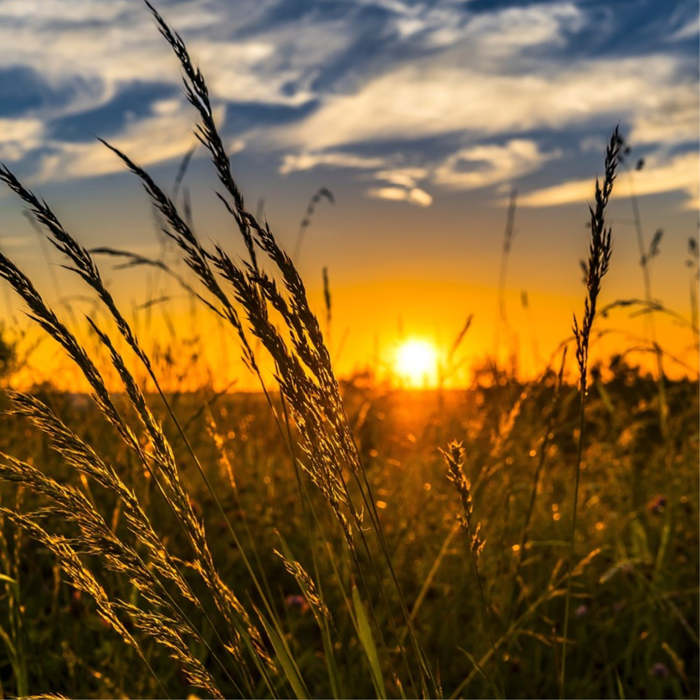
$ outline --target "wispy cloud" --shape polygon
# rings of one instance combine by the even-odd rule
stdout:
[[[368,196],[379,199],[406,202],[423,207],[431,206],[433,200],[432,195],[417,187],[386,186],[384,187],[370,188],[367,192]]]
[[[30,118],[6,119],[0,118],[0,159],[8,161],[14,161],[18,160],[31,150],[38,147],[44,134],[44,128],[41,120]]]
[[[165,100],[154,104],[151,116],[131,123],[113,140],[114,145],[137,160],[142,165],[149,165],[181,155],[193,145],[194,140],[188,115],[178,100]],[[35,178],[40,181],[88,177],[123,171],[123,163],[101,143],[97,140],[81,143],[59,143],[49,142],[50,152],[42,157]],[[232,144],[232,153],[243,148],[242,142]]]
[[[366,193],[369,197],[388,200],[405,202],[422,207],[429,207],[433,202],[433,196],[423,189],[422,182],[429,178],[430,174],[429,170],[423,167],[393,167],[373,173],[373,177],[384,184],[380,186],[369,188]]]
[[[678,41],[691,38],[699,34],[700,32],[700,19],[696,16],[689,20],[672,34],[669,38],[670,41]]]
[[[279,169],[280,174],[287,174],[298,171],[309,170],[320,166],[336,168],[363,169],[375,169],[384,166],[383,158],[358,155],[347,152],[331,152],[304,152],[296,154],[286,154]]]
[[[653,90],[650,98],[653,108],[644,110],[634,117],[630,137],[633,144],[661,144],[672,145],[687,142],[696,142],[698,138],[699,98],[696,84],[668,85],[664,90]]]
[[[376,178],[401,187],[410,188],[414,187],[422,180],[426,179],[429,174],[429,170],[424,167],[396,167],[388,169],[381,170],[373,174]]]
[[[597,0],[513,4],[481,8],[453,0],[359,0],[351,2],[288,3],[283,0],[190,0],[164,2],[163,12],[184,37],[207,76],[214,100],[233,118],[223,128],[229,138],[243,139],[250,149],[274,155],[281,175],[324,167],[353,170],[363,192],[371,196],[428,206],[439,189],[470,189],[501,185],[537,172],[561,153],[570,158],[573,147],[556,149],[547,135],[577,129],[577,143],[584,143],[618,120],[628,127],[632,144],[660,154],[697,141],[698,100],[695,61],[682,40],[697,33],[697,12],[688,5],[671,14],[649,7],[658,40],[638,29],[644,22],[628,23],[632,9]],[[0,109],[0,156],[10,160],[26,158],[43,179],[96,176],[118,168],[97,143],[77,142],[54,125],[97,111],[123,113],[111,122],[110,138],[152,163],[180,156],[191,144],[191,111],[178,100],[167,100],[154,89],[180,90],[177,63],[160,39],[142,5],[131,0],[0,0],[0,89],[19,67],[37,80],[22,80],[18,89],[37,93],[16,115],[8,99]],[[130,116],[124,95],[139,85],[156,86],[138,97],[147,103]],[[41,145],[41,161],[33,152]]]
[[[0,4],[0,17],[7,19],[27,19],[28,8],[35,22],[57,21],[72,22],[103,21],[112,21],[119,17],[130,5],[129,0],[113,0],[108,3],[95,4],[89,0],[3,0]]]
[[[455,189],[467,190],[507,182],[538,169],[545,162],[559,155],[557,151],[546,153],[541,152],[537,143],[531,140],[513,139],[502,145],[483,145],[464,148],[449,156],[435,171],[433,177],[436,183]]]
[[[699,170],[700,165],[697,152],[680,154],[664,162],[652,161],[645,164],[642,170],[633,172],[633,190],[629,180],[625,182],[630,175],[620,174],[614,195],[618,198],[628,197],[634,191],[639,196],[676,191],[685,193],[688,197],[687,207],[698,208]],[[518,201],[519,206],[532,207],[547,207],[593,200],[593,189],[591,178],[566,182],[556,186],[536,190],[521,196]]]
[[[413,139],[459,131],[475,132],[487,135],[528,131],[539,128],[561,129],[571,125],[579,125],[596,118],[636,120],[654,115],[661,106],[677,100],[680,90],[676,87],[678,66],[674,58],[659,55],[615,60],[583,61],[573,67],[557,66],[541,66],[540,71],[525,75],[509,75],[481,73],[440,60],[406,66],[374,79],[353,94],[329,97],[323,106],[299,125],[279,134],[280,141],[318,148],[327,148],[343,144],[401,138]]]

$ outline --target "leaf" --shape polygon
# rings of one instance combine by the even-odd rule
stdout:
[[[646,532],[643,526],[639,521],[635,519],[629,525],[630,530],[631,542],[630,546],[634,557],[639,559],[646,563],[651,563],[651,555],[648,543]]]
[[[13,586],[17,586],[17,581],[9,576],[4,574],[0,574],[0,581],[3,581],[15,585]]]
[[[671,526],[669,521],[667,519],[662,529],[661,537],[655,560],[655,571],[658,575],[662,571],[663,565],[671,534]]]
[[[357,587],[353,586],[352,593],[352,597],[356,620],[358,636],[369,662],[373,683],[379,696],[384,698],[387,697],[376,647],[365,608],[360,597]]]
[[[617,669],[616,668],[615,673],[617,690],[620,700],[625,700],[624,689]]]
[[[278,634],[261,616],[260,619],[265,628],[266,633],[270,640],[274,649],[276,657],[283,671],[286,678],[293,690],[297,698],[307,698],[308,696],[304,683],[299,674],[296,666],[289,655],[285,646]]]

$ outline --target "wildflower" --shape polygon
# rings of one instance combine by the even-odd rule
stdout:
[[[309,607],[307,602],[302,595],[294,594],[296,595],[289,595],[285,597],[285,605],[290,608],[298,608],[301,613],[305,613]]]
[[[576,617],[582,617],[586,615],[587,614],[589,609],[587,605],[583,604],[581,604],[576,608],[575,613]]]
[[[669,670],[665,664],[661,662],[656,662],[651,666],[649,673],[653,676],[659,678],[667,678],[669,675]]]

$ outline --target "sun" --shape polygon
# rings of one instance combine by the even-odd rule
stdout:
[[[409,386],[415,387],[436,386],[438,376],[438,352],[434,344],[424,339],[411,338],[405,341],[397,347],[394,359],[394,372],[402,382]]]

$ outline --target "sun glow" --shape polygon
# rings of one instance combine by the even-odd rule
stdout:
[[[438,353],[434,344],[426,340],[413,338],[405,341],[397,347],[394,359],[394,372],[401,381],[409,386],[415,387],[436,386],[438,377]]]

